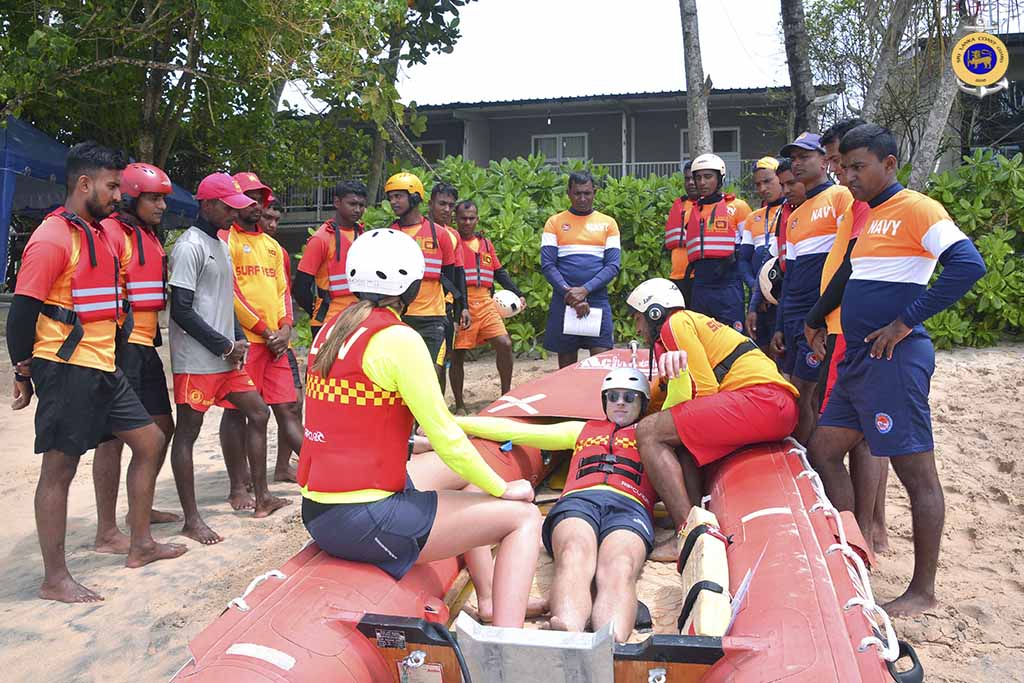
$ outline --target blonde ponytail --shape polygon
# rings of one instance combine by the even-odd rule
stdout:
[[[333,327],[329,330],[327,338],[316,353],[316,357],[311,369],[322,377],[326,377],[329,373],[345,340],[368,318],[374,307],[374,303],[367,300],[361,300],[351,305],[342,312]]]

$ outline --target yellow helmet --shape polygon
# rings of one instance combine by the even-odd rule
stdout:
[[[766,169],[774,171],[778,169],[779,163],[775,157],[769,156],[765,156],[758,160],[755,165],[755,170],[760,169]]]
[[[388,178],[384,188],[385,193],[392,191],[397,191],[402,190],[406,191],[411,195],[415,194],[419,196],[421,201],[425,199],[425,189],[420,179],[415,175],[411,173],[403,171]]]

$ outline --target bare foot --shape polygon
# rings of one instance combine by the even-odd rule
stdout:
[[[41,585],[38,595],[41,599],[51,600],[69,603],[89,603],[103,601],[103,597],[75,581],[69,574],[52,584],[45,582]]]
[[[261,501],[257,504],[254,510],[254,518],[264,518],[269,516],[279,509],[291,504],[291,500],[276,497],[267,495],[269,496],[263,496]]]
[[[530,595],[528,601],[525,618],[534,618],[545,614],[548,610],[548,599]],[[480,623],[491,623],[493,616],[493,604],[491,598],[483,599],[478,598],[478,605],[476,610],[476,614],[470,616],[475,616]]]
[[[290,466],[285,470],[281,470],[275,469],[274,478],[274,482],[297,482],[297,472],[296,468]]]
[[[118,529],[115,529],[115,531],[104,535],[97,534],[95,542],[94,550],[100,553],[115,554],[128,554],[130,546],[130,541],[129,537]]]
[[[883,554],[889,551],[888,535],[885,529],[876,529],[873,540],[873,552],[876,554]]]
[[[193,524],[186,524],[182,529],[181,534],[205,545],[211,545],[224,541],[223,537],[216,533],[201,520]]]
[[[549,621],[542,624],[541,629],[568,632],[572,630],[562,619],[556,616],[552,616]]]
[[[914,616],[934,607],[938,604],[933,594],[932,595],[913,593],[908,589],[903,595],[888,603],[883,605],[883,609],[888,613],[890,617],[901,617]]]
[[[679,553],[675,536],[673,535],[670,539],[656,546],[652,552],[648,559],[657,562],[678,562]]]
[[[183,544],[173,543],[154,543],[143,547],[134,547],[130,550],[126,561],[125,566],[129,568],[138,568],[157,561],[177,558],[187,552],[188,547]]]
[[[150,516],[150,523],[153,524],[169,523],[180,522],[182,519],[181,515],[174,513],[152,509]]]
[[[229,494],[228,501],[233,509],[237,511],[242,510],[254,509],[255,505],[255,498],[246,490],[232,492]]]

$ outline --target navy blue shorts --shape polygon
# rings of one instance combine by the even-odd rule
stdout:
[[[687,309],[709,316],[743,333],[744,329],[745,314],[743,285],[741,281],[735,281],[724,285],[706,285],[696,282],[692,285],[691,299],[687,302]]]
[[[592,309],[599,308],[603,310],[600,335],[595,337],[563,334],[565,304],[561,297],[553,296],[549,309],[549,313],[543,342],[543,346],[546,350],[556,353],[572,353],[581,349],[600,348],[612,348],[614,344],[613,339],[613,324],[611,306],[608,300],[588,300]]]
[[[764,351],[768,350],[775,331],[776,317],[776,306],[769,306],[767,312],[757,312],[757,331],[756,342],[760,348]]]
[[[555,526],[565,518],[580,518],[591,526],[600,545],[606,536],[615,530],[626,529],[638,535],[643,539],[649,555],[654,545],[653,523],[646,509],[638,502],[624,495],[607,490],[584,490],[564,495],[549,512],[545,519],[542,529],[542,540],[549,554],[552,554],[552,534]]]
[[[817,382],[822,372],[822,359],[817,359],[809,345],[804,334],[804,325],[802,317],[798,323],[784,322],[784,336],[785,354],[782,365],[782,373],[810,382]]]
[[[380,568],[397,580],[401,579],[415,564],[432,528],[437,508],[437,491],[417,491],[407,477],[406,490],[381,500],[368,503],[336,504],[327,505],[303,498],[303,521],[311,536],[321,549],[331,555],[345,560],[372,564]]]
[[[930,379],[934,371],[934,348],[927,334],[913,333],[895,346],[892,360],[869,358],[871,345],[861,343],[847,347],[844,358],[838,367],[836,383],[818,425],[853,429],[861,431],[874,456],[891,457],[914,454],[933,450],[934,445],[931,425],[929,401]]]

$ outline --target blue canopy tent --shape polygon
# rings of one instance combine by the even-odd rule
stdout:
[[[63,202],[65,196],[64,165],[69,148],[15,117],[7,117],[5,126],[0,128],[0,268],[8,265],[9,237],[12,217],[16,214],[38,219]],[[170,228],[186,225],[198,214],[198,204],[191,193],[176,185],[166,200],[168,208],[164,218],[164,226]]]

